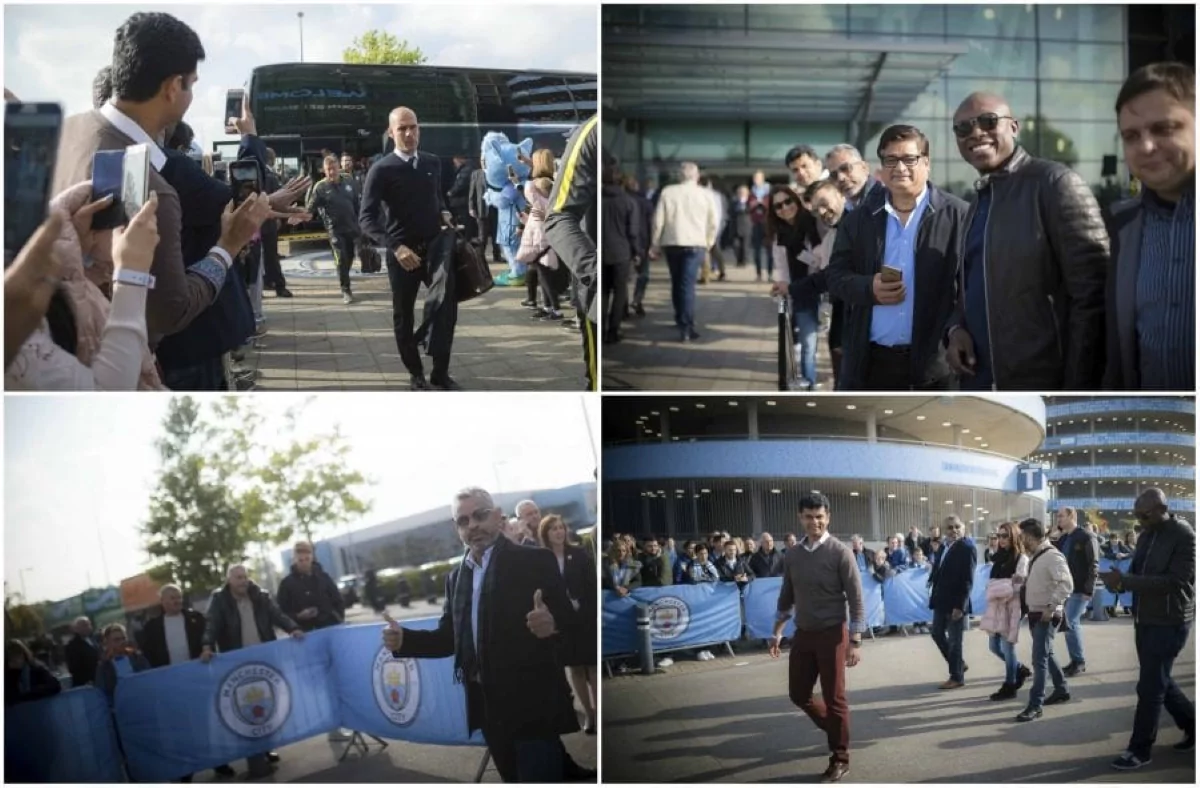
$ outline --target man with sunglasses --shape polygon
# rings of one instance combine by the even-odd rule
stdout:
[[[967,617],[971,612],[970,598],[977,561],[974,543],[964,537],[965,527],[961,519],[952,515],[945,520],[945,545],[940,551],[934,563],[930,578],[931,592],[929,606],[933,613],[931,635],[949,668],[949,679],[938,686],[942,691],[965,687],[965,673],[968,668],[962,657],[962,640]]]
[[[1103,369],[1104,298],[1109,246],[1098,203],[1084,179],[1062,164],[1032,157],[1016,141],[1020,126],[1004,98],[980,91],[967,97],[955,112],[953,128],[961,156],[980,173],[967,218],[957,309],[947,329],[947,359],[967,390],[1095,390],[1100,386]]]
[[[1183,63],[1155,63],[1138,70],[1126,82],[1117,96],[1116,111],[1127,165],[1144,186],[1139,197],[1112,206],[1108,222],[1113,266],[1109,274],[1107,299],[1108,331],[1105,389],[1194,391],[1195,387],[1195,92],[1194,69]]]
[[[1140,668],[1133,731],[1126,751],[1111,764],[1118,770],[1132,770],[1150,763],[1152,748],[1157,738],[1160,714],[1164,706],[1177,726],[1184,732],[1184,739],[1173,746],[1176,751],[1192,752],[1195,741],[1195,711],[1193,702],[1186,697],[1171,676],[1174,661],[1186,645],[1194,616],[1196,547],[1194,530],[1187,522],[1170,514],[1166,495],[1161,489],[1149,488],[1135,500],[1134,512],[1142,527],[1129,572],[1125,574],[1115,567],[1098,575],[1112,593],[1132,592],[1136,648]]]
[[[452,521],[466,550],[461,563],[447,576],[444,612],[436,630],[406,630],[389,617],[383,636],[384,646],[396,657],[436,658],[453,657],[455,682],[465,685],[468,729],[481,731],[503,782],[560,782],[595,778],[595,773],[581,768],[570,759],[559,737],[580,730],[564,671],[557,658],[558,640],[571,634],[563,631],[574,612],[553,553],[542,548],[520,546],[501,536],[506,521],[488,491],[473,486],[457,492],[451,505]]]
[[[886,191],[884,186],[871,174],[868,166],[857,149],[850,144],[840,144],[833,147],[826,155],[826,165],[829,175],[846,199],[846,210],[853,210],[882,199]]]
[[[967,203],[929,183],[929,141],[919,129],[908,125],[893,125],[882,133],[877,152],[882,163],[884,198],[850,214],[838,231],[827,273],[829,292],[849,305],[843,328],[841,390],[950,390],[955,380],[944,358],[941,339],[954,308],[960,244]]]

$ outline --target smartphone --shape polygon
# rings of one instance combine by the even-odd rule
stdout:
[[[93,157],[92,186],[92,202],[110,195],[114,198],[112,204],[107,208],[93,215],[91,227],[95,230],[104,230],[116,228],[125,223],[125,219],[122,201],[122,191],[124,179],[124,167],[125,149],[97,151]]]
[[[230,121],[231,118],[240,118],[242,113],[242,107],[245,95],[244,89],[232,89],[227,91],[225,105],[225,132],[228,134],[237,134],[237,129]]]
[[[888,283],[898,282],[902,281],[903,277],[902,271],[900,269],[887,265],[881,265],[881,278],[883,282]]]
[[[240,205],[249,197],[261,191],[260,175],[258,165],[255,160],[240,160],[229,164],[228,170],[229,174],[229,181],[233,194],[235,207]]]
[[[227,184],[229,183],[228,172],[228,163],[218,160],[214,160],[213,165],[213,177],[218,180]]]
[[[142,208],[149,196],[149,161],[150,153],[148,144],[137,144],[126,148],[123,164],[123,174],[121,200],[124,214],[127,221],[132,220]]]
[[[46,217],[63,116],[61,106],[53,103],[7,103],[6,107],[5,128],[4,199],[4,245],[6,262],[14,258],[26,244]]]

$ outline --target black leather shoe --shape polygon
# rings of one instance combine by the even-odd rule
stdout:
[[[1018,722],[1026,722],[1035,720],[1041,718],[1043,715],[1043,710],[1039,707],[1026,707],[1014,720]]]
[[[538,305],[536,300],[532,300],[526,299],[519,303],[523,307],[532,308],[536,308]]]
[[[277,752],[271,751],[266,754],[267,762],[273,763],[277,763],[280,761],[280,757]]]
[[[1026,681],[1028,679],[1032,676],[1032,671],[1026,666],[1022,664],[1019,667],[1018,674],[1018,678],[1015,689],[1019,691]]]
[[[1068,677],[1074,677],[1082,673],[1086,672],[1086,662],[1078,662],[1072,661],[1062,672]]]
[[[276,296],[282,298],[293,298],[293,293],[285,287],[281,286],[276,288],[275,289]]]
[[[426,391],[430,390],[430,384],[423,375],[410,375],[410,390],[417,391]]]
[[[821,778],[821,783],[831,783],[840,782],[845,775],[849,772],[849,764],[840,762],[832,762],[823,774]]]
[[[645,317],[646,313],[644,306],[640,303],[636,303],[634,307],[635,314],[639,317]]]
[[[236,772],[230,765],[226,764],[214,767],[213,771],[218,775],[225,777],[236,777]]]
[[[1067,702],[1071,699],[1070,692],[1056,688],[1045,700],[1044,705],[1054,705]]]
[[[462,387],[451,376],[447,375],[445,377],[437,378],[431,378],[429,384],[432,389],[442,391],[463,391]]]
[[[1195,746],[1195,731],[1193,730],[1189,732],[1185,732],[1185,738],[1181,741],[1173,745],[1172,749],[1181,752],[1190,752],[1194,750]]]
[[[999,690],[991,694],[988,698],[992,701],[999,701],[1011,699],[1017,696],[1016,686],[1008,683],[1003,683]]]

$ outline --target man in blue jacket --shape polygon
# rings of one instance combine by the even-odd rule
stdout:
[[[949,666],[950,678],[938,687],[943,690],[956,689],[965,686],[965,674],[967,666],[962,657],[962,642],[966,618],[971,611],[970,598],[977,559],[973,545],[964,538],[965,526],[957,516],[950,516],[945,523],[945,546],[931,574],[930,608],[933,612],[932,638]]]

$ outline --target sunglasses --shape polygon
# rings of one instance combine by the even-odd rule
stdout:
[[[835,168],[831,173],[840,173],[848,176],[860,162],[858,161],[848,161]]]
[[[476,510],[469,515],[462,515],[455,519],[455,524],[460,528],[464,528],[468,526],[472,520],[477,524],[481,524],[488,521],[495,510],[492,508],[484,508]]]
[[[791,198],[784,198],[786,199],[775,201],[773,202],[773,206],[777,211],[785,207],[793,207],[797,204],[795,199]]]
[[[985,113],[973,118],[967,119],[953,124],[952,128],[957,137],[962,138],[968,137],[977,125],[984,132],[994,131],[998,126],[1000,120],[1013,120],[1012,116],[1001,116],[994,113]]]

